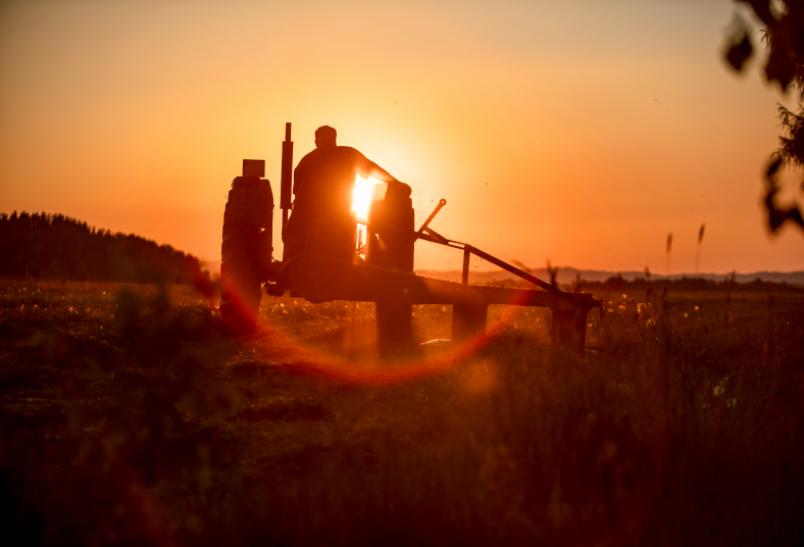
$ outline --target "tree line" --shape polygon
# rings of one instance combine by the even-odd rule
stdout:
[[[132,234],[112,233],[108,230],[92,228],[84,222],[59,214],[16,212],[0,215],[0,273],[1,277],[134,282],[158,282],[195,283],[206,275],[196,257]]]

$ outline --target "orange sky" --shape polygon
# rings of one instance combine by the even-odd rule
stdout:
[[[8,1],[0,3],[0,210],[58,211],[115,231],[134,232],[213,260],[218,257],[223,208],[229,182],[239,172],[241,158],[265,158],[277,194],[284,121],[293,121],[297,160],[313,146],[313,129],[324,123],[338,128],[340,144],[355,146],[412,187],[418,222],[442,196],[449,203],[433,224],[443,234],[533,266],[568,265],[584,268],[665,271],[665,237],[675,233],[671,270],[693,271],[697,228],[707,225],[700,270],[717,272],[804,269],[802,235],[789,227],[773,239],[765,232],[760,204],[762,166],[777,140],[776,104],[781,97],[761,83],[755,65],[747,78],[734,77],[719,60],[724,31],[733,11],[731,1],[501,2],[227,2],[182,1],[136,2],[95,0],[82,2]],[[460,255],[421,243],[417,248],[417,268],[460,269]]]

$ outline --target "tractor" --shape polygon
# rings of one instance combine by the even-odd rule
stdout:
[[[372,203],[366,219],[355,219],[354,252],[347,256],[327,252],[331,237],[325,230],[313,235],[314,242],[301,252],[290,254],[285,241],[283,260],[273,260],[272,244],[274,201],[270,183],[265,178],[264,160],[243,160],[243,173],[233,181],[225,208],[222,239],[221,284],[221,317],[233,332],[253,332],[257,325],[257,315],[261,294],[296,296],[317,303],[336,300],[374,302],[378,343],[381,353],[391,353],[414,342],[411,323],[413,305],[438,304],[452,306],[452,341],[464,340],[485,331],[489,306],[496,304],[550,308],[552,313],[551,336],[553,344],[579,351],[584,349],[588,312],[600,304],[590,294],[566,292],[499,258],[467,243],[447,238],[433,229],[430,224],[446,203],[443,198],[417,229],[409,193],[386,187]],[[423,277],[414,273],[414,245],[420,241],[456,249],[463,254],[461,283]],[[528,289],[469,285],[469,269],[472,256],[480,257],[534,286]],[[293,175],[293,146],[290,123],[286,123],[282,151],[280,201],[283,234],[292,207]]]

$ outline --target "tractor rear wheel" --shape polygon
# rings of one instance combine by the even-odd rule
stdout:
[[[224,324],[232,333],[243,334],[251,333],[256,329],[261,293],[261,284],[263,275],[261,261],[261,239],[260,229],[247,222],[224,219],[222,246],[221,279],[221,316]]]

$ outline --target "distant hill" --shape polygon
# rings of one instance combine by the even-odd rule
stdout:
[[[760,272],[719,274],[709,273],[680,273],[667,276],[651,274],[650,278],[655,281],[679,281],[683,279],[701,279],[709,281],[728,281],[733,280],[738,283],[751,283],[757,280],[768,283],[772,283],[804,286],[804,271],[780,272],[758,271]],[[585,270],[568,267],[556,268],[556,279],[558,284],[564,286],[571,285],[580,279],[583,283],[600,283],[613,278],[621,278],[626,281],[633,281],[646,278],[646,272],[640,271],[625,271]],[[470,282],[478,284],[487,284],[508,283],[519,279],[507,272],[501,270],[497,271],[471,271]],[[434,271],[418,270],[417,273],[424,276],[455,281],[459,281],[461,276],[460,271]],[[528,269],[531,274],[549,282],[550,276],[545,268]]]
[[[131,282],[196,282],[203,274],[199,260],[193,256],[135,235],[118,233],[90,227],[86,223],[58,214],[15,212],[8,214],[0,214],[0,273],[1,277],[82,280],[97,280]]]

